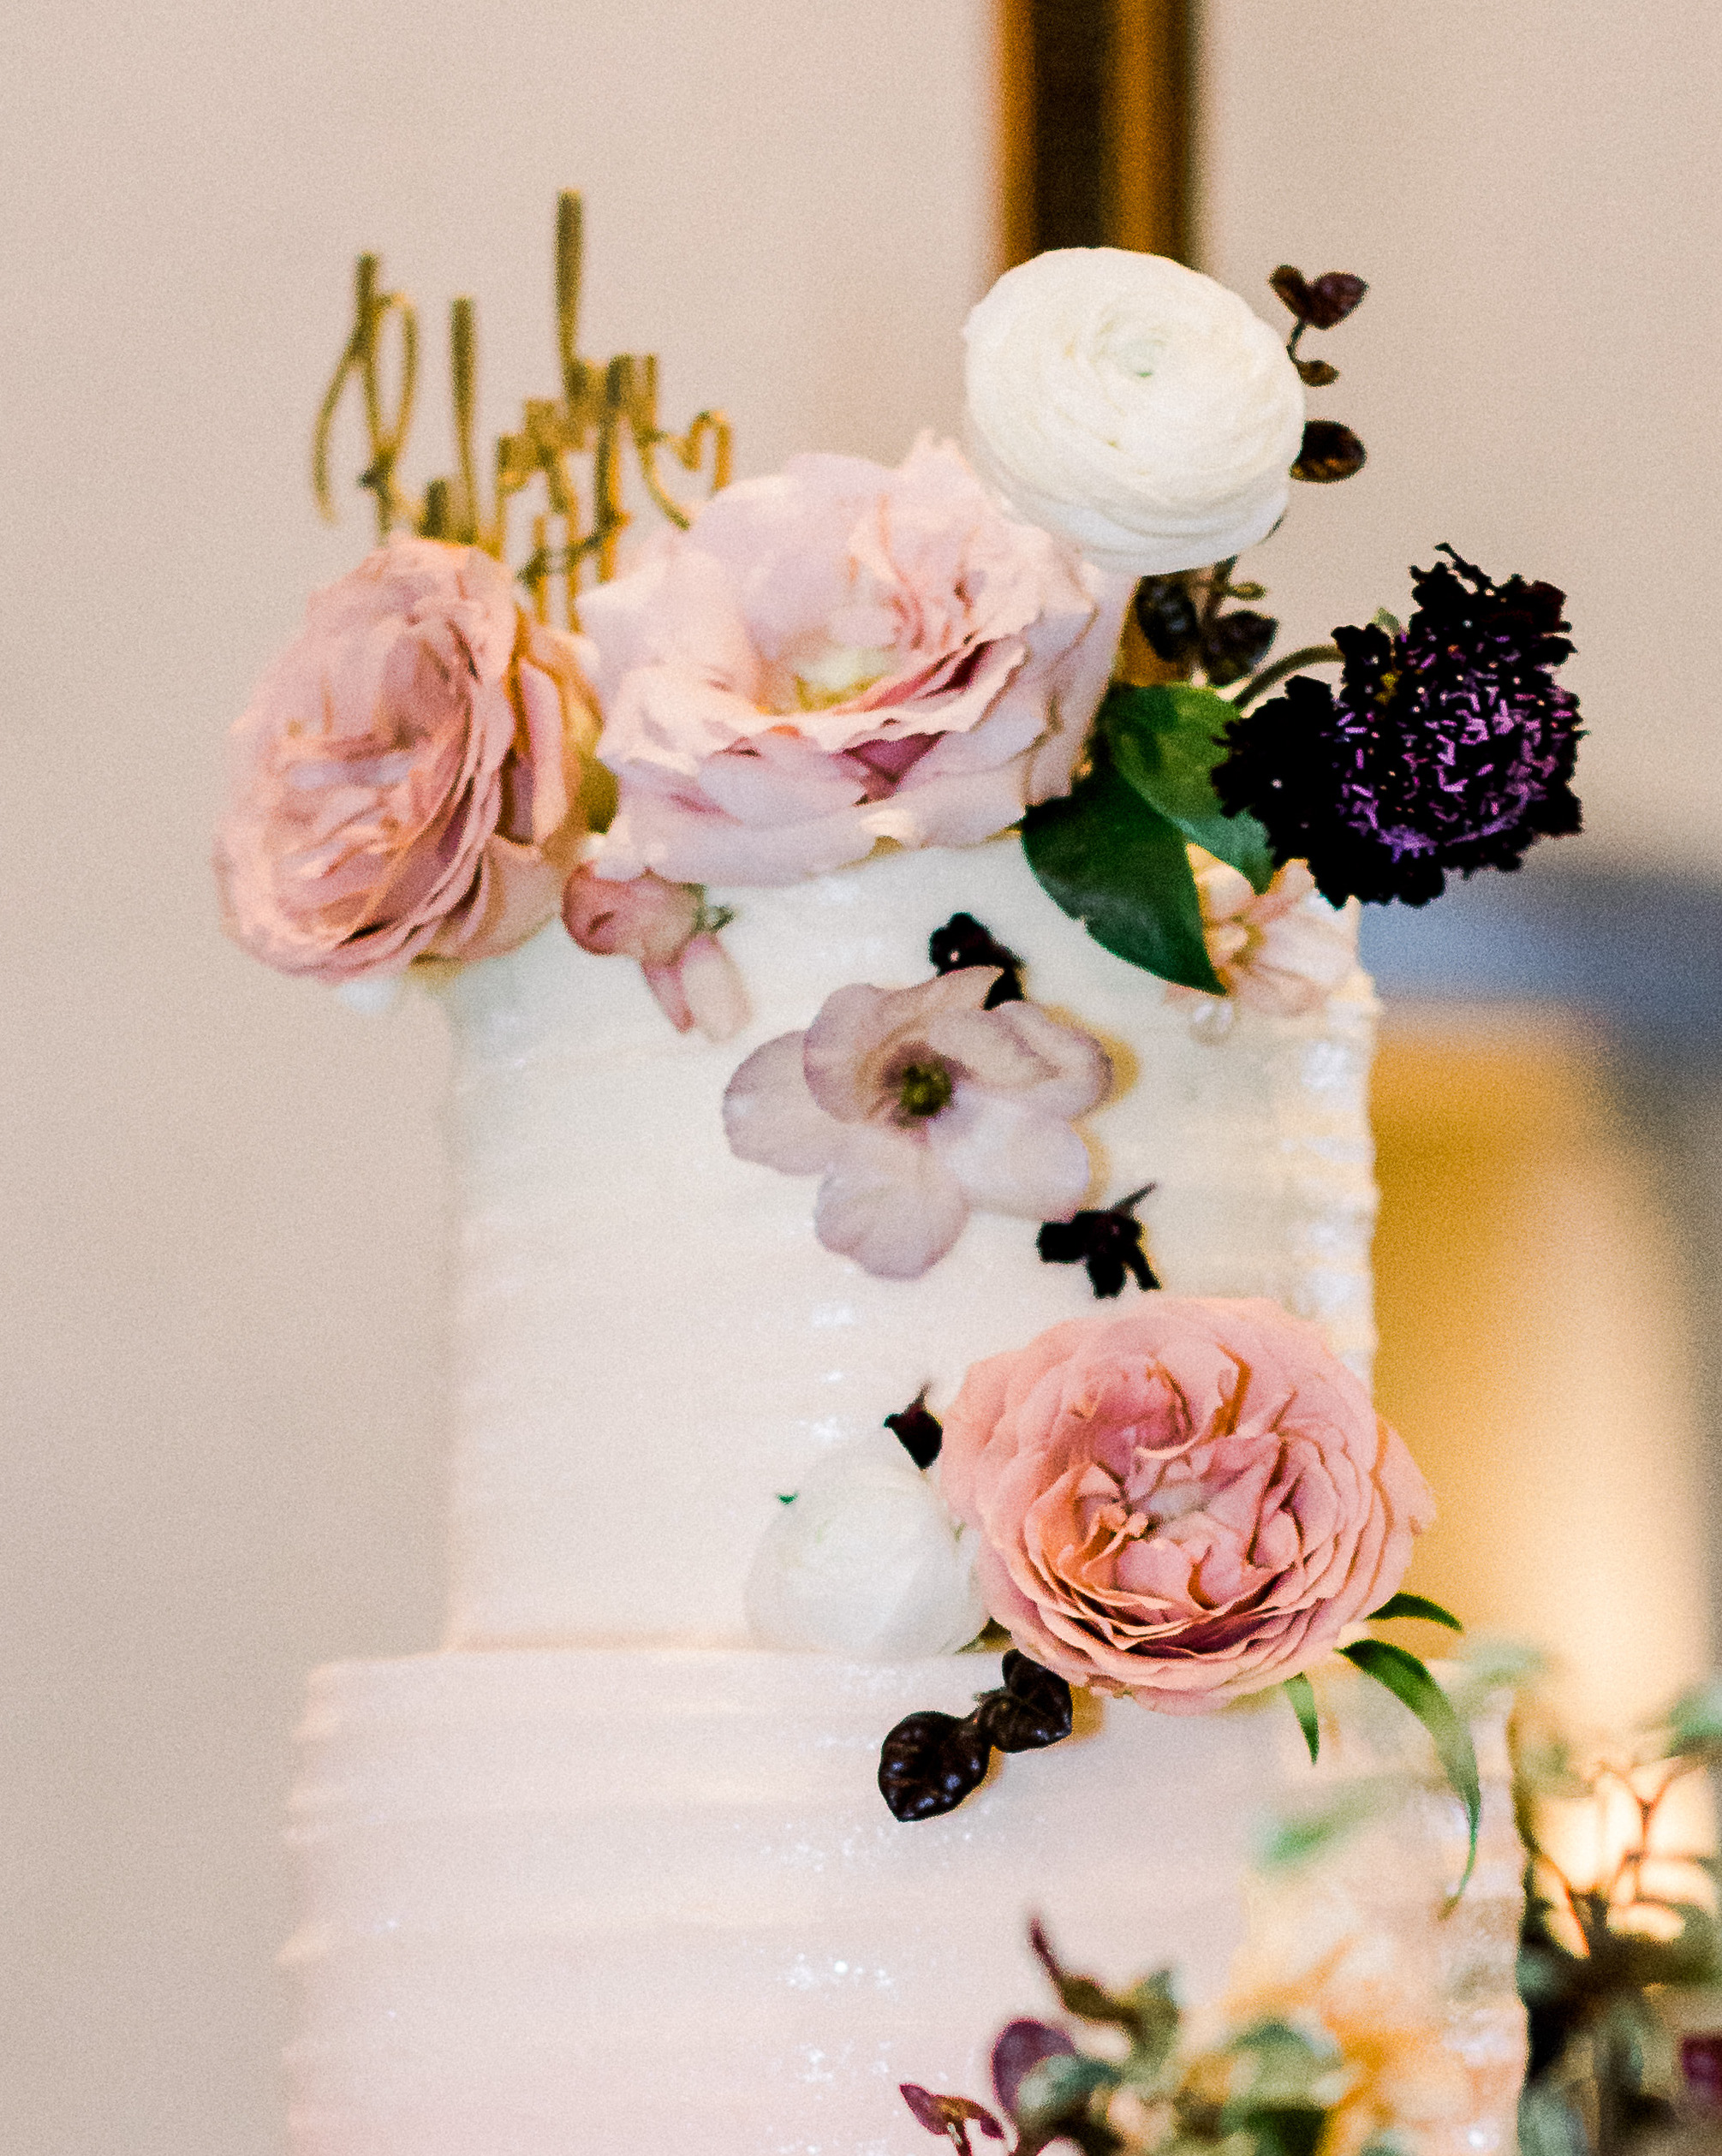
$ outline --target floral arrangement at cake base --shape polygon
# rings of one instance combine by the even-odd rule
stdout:
[[[1180,2010],[1171,1972],[1162,1968],[1119,1992],[1064,1966],[1038,1921],[1030,1939],[1065,2016],[1090,2033],[1082,2042],[1064,2025],[1019,2018],[1002,2029],[991,2056],[995,2109],[972,2098],[904,2084],[901,2094],[919,2123],[967,2156],[980,2156],[993,2142],[1008,2156],[1036,2156],[1051,2147],[1080,2150],[1083,2156],[1404,2156],[1397,2129],[1434,2129],[1464,2122],[1470,2093],[1467,2074],[1425,2002],[1391,1979],[1368,1973],[1369,1953],[1347,1940],[1297,1977],[1242,1974],[1219,2007],[1193,2017]]]
[[[1527,1858],[1527,1913],[1518,1976],[1529,2016],[1531,2051],[1519,2127],[1523,2156],[1644,2156],[1662,2147],[1722,2147],[1722,1928],[1717,1908],[1722,1859],[1685,1837],[1714,1841],[1710,1793],[1702,1784],[1722,1764],[1722,1679],[1688,1690],[1630,1740],[1602,1749],[1578,1745],[1534,1694],[1520,1712],[1515,1751],[1516,1808]]]

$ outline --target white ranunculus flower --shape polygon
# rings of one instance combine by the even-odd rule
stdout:
[[[918,1470],[897,1440],[881,1432],[845,1444],[819,1462],[771,1522],[755,1553],[745,1594],[750,1627],[760,1643],[779,1650],[827,1652],[860,1660],[888,1661],[955,1652],[977,1635],[986,1619],[974,1575],[974,1538],[953,1521],[933,1480]]]
[[[1266,536],[1284,513],[1305,420],[1302,384],[1278,337],[1236,293],[1167,259],[1105,247],[1045,253],[1007,272],[969,315],[966,328],[967,430],[972,459],[1020,515],[1074,542],[1099,567],[1139,575],[1168,574],[1230,557]]]

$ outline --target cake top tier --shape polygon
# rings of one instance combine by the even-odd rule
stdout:
[[[1046,903],[1015,840],[903,855],[781,890],[735,890],[725,938],[754,1009],[745,1031],[724,1045],[670,1030],[637,971],[587,954],[551,929],[511,956],[451,976],[443,993],[457,1041],[451,1129],[458,1168],[460,1400],[453,1634],[460,1643],[626,1639],[733,1643],[747,1637],[742,1591],[762,1537],[821,1462],[871,1436],[891,1454],[883,1420],[921,1396],[944,1414],[970,1365],[1083,1313],[1125,1307],[1145,1292],[1121,1267],[1100,1298],[1092,1266],[1045,1259],[1042,1146],[1075,1137],[1081,1169],[1064,1209],[1105,1208],[1148,1185],[1135,1210],[1152,1276],[1183,1295],[1266,1296],[1317,1324],[1353,1367],[1366,1373],[1372,1341],[1367,1254],[1374,1206],[1365,1095],[1373,1002],[1356,970],[1320,1011],[1292,1018],[1247,1010],[1222,1041],[1208,1042],[1146,980]],[[1007,1131],[983,1187],[969,1140],[952,1155],[980,1194],[945,1253],[911,1278],[891,1278],[819,1240],[818,1201],[832,1173],[809,1157],[784,1169],[739,1155],[724,1129],[724,1092],[769,1043],[800,1039],[830,999],[859,983],[895,992],[932,980],[928,941],[962,913],[1017,954],[1031,1004],[1100,1046],[1105,1093],[1089,1111],[1044,1127],[1000,1096]],[[898,1226],[925,1203],[923,1164],[905,1140],[906,1163],[867,1158],[886,1218]],[[875,1148],[885,1134],[865,1122],[832,1128]]]

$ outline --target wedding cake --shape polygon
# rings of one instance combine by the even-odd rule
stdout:
[[[1116,1975],[1169,1964],[1189,1997],[1216,1998],[1249,1928],[1418,1995],[1459,2090],[1380,2117],[1429,2152],[1508,2148],[1523,2029],[1511,1981],[1519,1880],[1498,1711],[1469,1730],[1421,1662],[1361,1627],[1442,1611],[1397,1592],[1430,1493],[1368,1399],[1372,991],[1356,959],[1356,907],[1563,828],[1572,704],[1549,683],[1560,596],[1457,566],[1423,573],[1411,624],[1348,633],[1339,695],[1302,674],[1271,705],[1262,616],[1226,611],[1233,556],[1270,528],[1326,443],[1304,416],[1300,363],[1238,299],[1177,265],[1100,253],[1044,258],[1005,278],[970,324],[973,457],[924,440],[897,470],[825,456],[727,489],[580,602],[577,636],[548,622],[541,541],[520,605],[491,531],[436,481],[414,522],[324,594],[245,717],[217,865],[234,931],[266,960],[364,997],[406,974],[441,1001],[451,1031],[456,1399],[450,1621],[440,1652],[315,1673],[292,1814],[306,1903],[288,1954],[303,2004],[290,2069],[296,2156],[879,2156],[925,2145],[927,2088],[986,2092],[992,2039],[1039,1991],[1030,1915],[1073,1957]],[[1503,713],[1492,764],[1417,819],[1415,747],[1443,726],[1456,605]],[[1348,1854],[1246,1892],[1265,1819],[1334,1795],[1373,1822]],[[1123,424],[1060,443],[1041,407],[1081,427],[1046,372],[1076,338],[1082,392],[1134,400]],[[1361,681],[1373,742],[1332,753],[1325,828],[1313,797]],[[564,380],[569,450],[599,370]],[[1298,760],[1279,771],[1260,721],[1277,709]],[[1298,334],[1350,284],[1304,285]]]

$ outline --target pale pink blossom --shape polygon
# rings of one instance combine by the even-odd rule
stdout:
[[[1356,966],[1355,926],[1349,918],[1320,898],[1306,863],[1290,861],[1277,873],[1266,892],[1258,894],[1239,871],[1195,845],[1188,849],[1198,891],[1208,956],[1228,994],[1237,1004],[1277,1015],[1300,1016],[1318,1009],[1349,977]],[[1201,993],[1174,984],[1167,992],[1171,1001],[1192,1001]]]
[[[1111,1081],[1109,1058],[1091,1035],[1024,1001],[983,1009],[998,969],[968,967],[908,990],[849,986],[828,998],[810,1029],[770,1040],[740,1066],[724,1096],[728,1141],[737,1156],[790,1174],[821,1176],[813,1218],[819,1240],[876,1275],[916,1278],[951,1248],[974,1208],[1039,1220],[1067,1219],[1078,1209],[1092,1176],[1087,1149],[1071,1122],[1099,1103]]]
[[[952,446],[924,437],[897,470],[849,456],[801,456],[778,476],[732,485],[700,509],[688,533],[666,535],[640,569],[581,598],[582,621],[596,650],[593,677],[605,718],[599,753],[620,779],[620,808],[597,854],[603,874],[628,878],[648,868],[673,881],[784,884],[865,858],[884,839],[907,847],[974,844],[1016,822],[1027,807],[1068,791],[1089,724],[1105,689],[1131,581],[1089,569],[1070,546],[1004,513]]]
[[[334,983],[397,972],[418,956],[477,959],[513,947],[553,917],[584,827],[578,799],[582,757],[598,730],[575,641],[530,619],[516,605],[508,570],[479,549],[397,538],[312,599],[302,632],[266,674],[234,732],[234,776],[215,858],[230,932],[255,956],[282,970]]]
[[[980,1580],[989,1611],[1031,1657],[1072,1681],[1176,1713],[1201,1713],[1302,1672],[1399,1587],[1416,1536],[1434,1517],[1430,1491],[1400,1439],[1376,1414],[1363,1385],[1329,1350],[1316,1331],[1266,1300],[1205,1300],[1153,1294],[1122,1313],[1081,1318],[1053,1327],[1024,1348],[974,1365],[944,1421],[941,1485],[955,1514],[980,1534]]]
[[[746,1022],[749,1009],[738,971],[721,944],[698,886],[670,883],[649,872],[623,883],[600,878],[587,865],[569,878],[563,893],[563,917],[575,943],[592,953],[635,958],[655,998],[679,1032],[696,1027],[712,1041],[727,1039]]]

